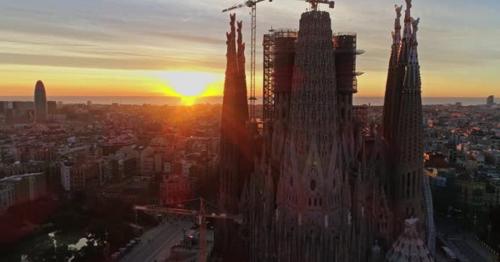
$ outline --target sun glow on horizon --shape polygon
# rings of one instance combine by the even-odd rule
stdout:
[[[161,89],[161,93],[165,95],[180,97],[183,105],[193,105],[200,97],[213,96],[217,96],[222,94],[223,76],[215,73],[190,71],[169,71],[159,73],[159,77],[162,84]]]

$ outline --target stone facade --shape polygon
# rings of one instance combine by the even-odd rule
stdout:
[[[244,54],[245,46],[242,40],[242,22],[236,23],[235,15],[230,16],[230,30],[227,34],[227,63],[221,123],[220,156],[219,197],[218,202],[220,212],[228,214],[240,214],[240,200],[243,189],[253,168],[253,158],[252,143],[250,139],[249,121],[245,69],[245,58]],[[216,250],[226,261],[237,261],[243,254],[242,249],[243,245],[239,232],[239,226],[233,221],[226,220],[219,223],[217,227]]]
[[[363,114],[368,109],[354,107],[352,97],[357,90],[355,66],[356,34],[333,35],[330,13],[314,9],[302,14],[299,31],[295,40],[288,38],[275,39],[275,69],[275,97],[273,117],[270,123],[265,123],[262,149],[255,162],[255,170],[246,182],[240,200],[240,212],[245,219],[241,228],[248,251],[246,261],[380,261],[403,232],[405,220],[412,217],[424,222],[416,230],[415,240],[427,238],[427,244],[432,246],[432,204],[427,182],[423,174],[423,138],[421,88],[416,35],[419,23],[410,16],[411,0],[407,0],[404,34],[401,38],[400,20],[402,7],[396,7],[397,15],[389,70],[383,127],[369,122]]]

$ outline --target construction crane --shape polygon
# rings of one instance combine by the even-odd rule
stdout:
[[[250,98],[249,96],[250,104],[250,119],[255,122],[256,118],[255,105],[257,99],[256,96],[256,89],[255,85],[256,81],[256,41],[257,27],[256,23],[257,7],[256,9],[258,3],[265,1],[266,0],[248,0],[243,3],[235,5],[226,9],[222,10],[223,13],[244,7],[248,7],[251,8],[251,64],[250,69],[251,67],[250,86]],[[273,0],[269,0],[270,3]]]
[[[206,233],[206,219],[209,218],[231,220],[239,224],[243,221],[241,216],[235,215],[229,215],[224,213],[218,214],[211,212],[207,211],[207,201],[202,198],[198,199],[194,199],[188,200],[178,204],[178,205],[183,204],[190,202],[194,202],[199,201],[199,209],[193,209],[173,208],[154,205],[146,206],[134,206],[135,213],[137,221],[137,212],[142,211],[146,213],[155,214],[170,214],[177,215],[188,216],[196,218],[199,225],[199,244],[200,248],[199,255],[199,262],[207,262]]]
[[[311,6],[312,10],[316,11],[318,8],[318,4],[325,4],[329,5],[329,8],[333,9],[335,7],[335,3],[334,1],[324,0],[304,0],[307,2],[311,4]]]

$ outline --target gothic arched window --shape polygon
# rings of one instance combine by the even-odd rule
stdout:
[[[316,188],[316,182],[313,178],[310,182],[310,188],[313,192]]]

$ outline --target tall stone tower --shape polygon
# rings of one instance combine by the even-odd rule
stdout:
[[[331,20],[328,12],[313,10],[302,14],[298,38],[296,44],[290,103],[288,134],[286,138],[285,148],[277,190],[276,207],[277,256],[279,261],[342,261],[339,248],[341,226],[349,220],[343,213],[341,192],[343,176],[339,166],[337,135],[337,85],[335,67],[335,56],[332,38]]]
[[[247,124],[249,119],[245,73],[245,69],[244,44],[242,43],[241,28],[241,21],[238,25],[237,33],[238,37],[236,44],[235,39],[236,35],[235,20],[235,16],[231,14],[231,30],[227,35],[227,61],[226,74],[222,112],[220,154],[220,196],[219,200],[220,208],[224,211],[237,213],[240,195],[244,181],[250,173],[253,162],[249,134]]]
[[[356,49],[356,34],[332,34],[330,15],[326,12],[317,11],[317,5],[327,1],[311,1],[312,11],[302,14],[298,36],[280,30],[264,38],[264,69],[266,82],[273,92],[273,108],[268,112],[262,158],[257,163],[255,171],[245,189],[245,207],[243,227],[248,231],[248,261],[380,261],[394,240],[419,240],[417,248],[422,248],[422,240],[426,232],[428,251],[425,256],[433,253],[434,240],[432,210],[432,198],[428,180],[423,174],[423,138],[421,86],[417,49],[418,20],[411,19],[411,0],[406,0],[407,6],[403,36],[401,30],[401,7],[397,7],[384,110],[384,135],[380,134],[377,125],[367,122],[366,113],[367,107],[353,107],[353,97],[357,90],[356,79],[356,55],[363,52]],[[412,229],[409,238],[403,229],[404,221],[423,221],[419,223],[410,222]],[[399,245],[387,256],[399,258]]]
[[[229,214],[238,214],[240,199],[244,185],[253,169],[253,152],[251,144],[250,132],[247,125],[249,121],[245,69],[245,58],[244,54],[245,46],[242,40],[242,23],[238,21],[236,29],[236,19],[235,15],[230,15],[230,32],[227,33],[227,63],[224,90],[221,125],[220,152],[219,203],[219,208],[221,212]],[[236,224],[230,221],[224,221],[218,228],[216,244],[220,252],[233,251],[237,256],[239,239],[238,238],[238,229]],[[234,254],[229,254],[225,259],[234,259]]]
[[[40,123],[44,123],[47,119],[47,104],[46,91],[43,82],[39,80],[36,84],[34,93],[35,115],[35,122]]]
[[[386,101],[384,112],[384,134],[389,146],[389,156],[392,186],[392,198],[394,202],[395,224],[400,226],[396,228],[395,234],[401,233],[404,220],[411,217],[415,217],[423,221],[425,212],[423,204],[424,175],[423,170],[424,166],[423,155],[423,124],[420,71],[417,49],[418,44],[417,40],[418,20],[411,18],[411,0],[406,0],[407,7],[405,12],[403,37],[400,41],[399,19],[402,7],[397,7],[397,15],[394,39],[387,84]]]
[[[399,55],[401,48],[401,16],[402,6],[395,5],[396,17],[394,24],[394,30],[392,33],[393,42],[391,50],[385,96],[383,116],[384,134],[386,141],[391,143],[394,131],[392,127],[399,111],[399,95],[401,92],[401,77],[399,73]]]

